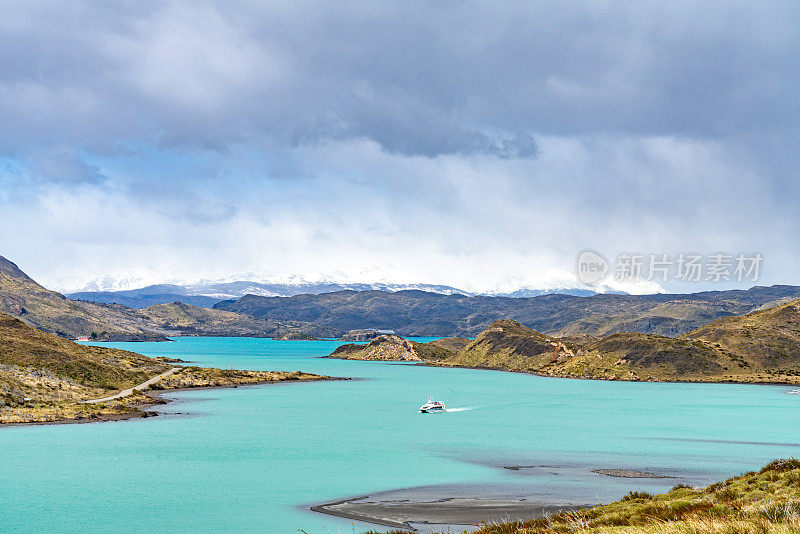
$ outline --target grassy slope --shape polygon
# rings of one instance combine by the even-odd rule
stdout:
[[[178,303],[156,305],[139,310],[116,304],[106,304],[70,300],[59,293],[46,289],[22,272],[15,264],[0,256],[0,311],[19,318],[26,323],[39,329],[71,339],[96,333],[99,340],[120,341],[166,340],[166,335],[256,336],[295,337],[302,338],[330,336],[336,334],[333,330],[302,322],[263,320],[222,310],[209,309]]]
[[[747,473],[704,488],[677,486],[668,493],[656,495],[632,492],[621,500],[610,504],[530,520],[484,525],[474,534],[787,534],[800,532],[800,461],[792,459],[773,461],[758,472]],[[393,530],[385,534],[407,534],[406,530]]]
[[[740,317],[732,317],[720,319],[686,334],[682,338],[689,340],[698,340],[709,344],[743,364],[745,368],[749,367],[757,371],[770,370],[779,373],[793,373],[800,369],[800,299],[773,308],[756,312]]]
[[[75,401],[90,398],[106,391],[126,388],[142,382],[170,368],[167,364],[138,354],[122,350],[81,345],[35,329],[8,315],[0,313],[0,399],[5,405],[12,406],[22,404],[24,397],[32,398],[35,402],[52,400]]]
[[[37,330],[6,314],[0,312],[0,423],[54,421],[72,419],[90,419],[142,414],[137,405],[152,404],[153,400],[139,393],[125,398],[101,404],[80,404],[80,401],[107,396],[115,391],[128,388],[141,383],[173,367],[168,363],[128,351],[83,345]],[[291,380],[318,380],[326,377],[297,372],[284,372],[227,370],[186,367],[156,383],[155,389],[197,387],[214,387]]]
[[[291,334],[299,336],[314,337],[324,337],[332,333],[329,329],[320,328],[313,324],[296,322],[283,322],[271,320],[263,320],[244,315],[222,310],[204,308],[178,302],[155,305],[137,311],[145,318],[160,329],[185,335],[253,336],[279,337]]]
[[[785,304],[739,317],[724,318],[677,338],[635,333],[613,334],[599,338],[583,337],[558,338],[539,333],[510,320],[496,321],[470,344],[443,360],[443,364],[527,371],[548,375],[587,378],[638,380],[722,381],[800,383],[800,299]]]
[[[109,339],[121,338],[147,340],[164,339],[163,335],[145,327],[137,316],[134,310],[118,305],[105,305],[72,301],[58,293],[44,288],[22,272],[15,265],[4,258],[0,257],[0,311],[16,316],[31,326],[65,337],[73,338],[94,332],[99,334],[105,332]]]
[[[471,342],[445,361],[452,364],[472,367],[495,368],[518,370],[539,370],[548,365],[562,353],[572,353],[575,347],[567,344],[557,338],[540,333],[511,320],[497,320]]]

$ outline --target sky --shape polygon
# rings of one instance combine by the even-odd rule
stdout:
[[[0,252],[48,287],[68,292],[85,286],[132,287],[149,283],[226,279],[331,279],[354,282],[439,283],[477,291],[576,285],[576,257],[588,248],[607,258],[613,271],[619,255],[742,254],[763,256],[757,284],[799,284],[800,167],[800,5],[796,2],[608,2],[604,1],[516,2],[431,1],[427,2],[194,2],[4,2],[0,30]],[[692,291],[753,286],[750,280],[610,281],[610,287],[631,291]]]

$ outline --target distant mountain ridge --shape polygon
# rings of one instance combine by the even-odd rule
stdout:
[[[0,255],[0,310],[42,331],[73,339],[83,336],[90,336],[94,339],[106,341],[164,341],[171,335],[244,336],[296,337],[303,338],[328,336],[336,334],[332,329],[295,321],[280,321],[256,318],[227,311],[200,307],[183,303],[171,302],[140,309],[134,309],[118,303],[102,303],[72,300],[59,293],[46,289],[28,276],[12,262]]]
[[[210,308],[215,304],[223,300],[236,299],[249,294],[263,296],[281,296],[286,297],[304,294],[320,294],[345,290],[362,291],[374,290],[392,292],[411,289],[417,289],[440,294],[470,294],[469,292],[449,286],[425,284],[350,283],[321,282],[277,283],[268,283],[249,281],[235,281],[231,282],[200,283],[183,285],[167,284],[152,285],[137,289],[114,291],[82,291],[67,294],[69,298],[85,301],[122,304],[134,308],[142,308],[156,304],[179,302]]]
[[[218,297],[199,295],[190,295],[183,286],[160,284],[133,290],[96,292],[81,292],[71,293],[67,295],[71,299],[83,301],[103,303],[115,303],[138,309],[144,308],[155,305],[179,302],[205,308],[210,308],[222,299]]]
[[[335,337],[346,331],[367,328],[396,331],[399,335],[453,336],[474,337],[497,319],[510,319],[551,336],[602,336],[628,332],[676,337],[721,318],[767,309],[800,297],[800,287],[784,285],[758,286],[745,290],[709,291],[690,294],[652,294],[648,295],[602,294],[587,296],[552,294],[521,298],[479,295],[447,294],[418,290],[344,290],[319,294],[304,293],[286,297],[270,297],[248,294],[236,299],[224,300],[205,308],[181,301],[172,291],[183,293],[182,297],[202,297],[185,294],[194,291],[244,292],[252,288],[252,282],[231,282],[199,289],[173,285],[161,285],[128,292],[131,299],[158,298],[160,303],[137,309],[121,304],[73,300],[39,285],[11,262],[0,256],[0,309],[42,330],[73,338],[93,333],[104,340],[163,340],[168,335],[219,335],[292,338]]]
[[[512,319],[538,331],[557,336],[582,335],[606,335],[615,333],[630,332],[678,336],[723,317],[745,314],[760,308],[779,304],[790,298],[800,298],[800,287],[777,285],[769,287],[757,286],[747,290],[714,291],[689,294],[624,295],[606,294],[583,297],[553,294],[527,298],[451,295],[444,295],[420,291],[401,291],[393,293],[378,291],[342,291],[317,295],[298,295],[291,297],[267,297],[252,295],[216,304],[216,308],[263,318],[311,322],[341,331],[368,328],[393,330],[404,336],[475,336],[498,318]]]
[[[66,294],[71,299],[103,303],[114,303],[136,308],[143,308],[152,305],[179,302],[210,308],[220,301],[240,298],[246,295],[252,295],[272,297],[288,297],[304,294],[316,295],[348,290],[357,291],[375,291],[394,292],[410,290],[417,290],[445,295],[484,296],[503,296],[521,298],[551,294],[564,294],[576,296],[591,296],[599,293],[589,289],[577,287],[559,287],[547,289],[521,288],[505,292],[499,291],[484,293],[474,293],[451,286],[431,284],[354,283],[322,282],[270,283],[243,280],[230,282],[213,282],[181,285],[173,284],[158,284],[130,290],[100,291],[85,290]],[[625,294],[619,292],[607,291],[608,293]]]

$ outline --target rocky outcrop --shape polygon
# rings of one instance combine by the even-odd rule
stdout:
[[[340,338],[340,340],[345,341],[352,341],[359,342],[370,341],[378,337],[379,335],[376,330],[368,329],[356,329],[344,333]]]
[[[393,335],[382,335],[376,338],[366,345],[346,344],[337,348],[329,357],[348,359],[367,360],[394,361],[414,361],[418,362],[423,361],[415,348],[414,343],[399,336]]]

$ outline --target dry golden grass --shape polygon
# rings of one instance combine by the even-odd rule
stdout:
[[[192,366],[184,368],[177,372],[168,376],[151,386],[152,390],[209,387],[229,387],[237,385],[257,384],[271,382],[320,380],[330,378],[324,376],[300,372],[229,370],[196,367]]]

